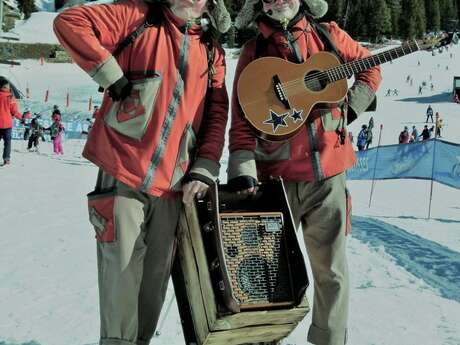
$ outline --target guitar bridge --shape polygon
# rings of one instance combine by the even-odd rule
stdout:
[[[283,88],[283,86],[280,79],[278,75],[274,75],[273,78],[273,82],[274,92],[279,101],[284,105],[286,109],[291,109],[291,107],[288,99]]]

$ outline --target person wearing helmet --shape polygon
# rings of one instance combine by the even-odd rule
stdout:
[[[88,195],[89,218],[96,232],[100,301],[101,330],[99,345],[147,345],[153,336],[164,300],[175,252],[176,230],[182,201],[188,204],[202,196],[219,175],[219,162],[223,149],[228,108],[228,99],[225,83],[225,67],[224,52],[216,39],[216,33],[227,31],[231,22],[223,0],[127,0],[113,3],[71,8],[58,15],[54,22],[54,30],[60,42],[73,59],[106,92],[82,154],[100,168],[95,190]]]
[[[295,223],[302,226],[304,238],[314,277],[314,295],[312,320],[307,339],[310,343],[322,345],[342,345],[346,342],[349,296],[349,279],[346,255],[346,235],[351,229],[351,199],[346,188],[345,171],[354,165],[356,160],[346,126],[371,105],[381,81],[380,69],[375,67],[355,75],[355,82],[348,91],[348,97],[338,104],[316,108],[309,115],[299,133],[284,142],[272,142],[256,137],[245,118],[237,97],[237,87],[241,73],[250,62],[260,57],[271,56],[281,58],[293,63],[302,63],[321,51],[327,50],[334,53],[331,47],[335,46],[337,53],[344,62],[349,62],[369,56],[370,52],[354,40],[334,22],[320,24],[316,20],[326,14],[328,6],[325,0],[246,0],[234,23],[239,28],[255,24],[260,34],[246,43],[241,52],[235,76],[232,100],[232,121],[229,138],[229,150],[228,183],[233,190],[242,193],[255,193],[258,182],[279,176],[283,178]],[[303,116],[300,109],[295,109],[292,115]]]

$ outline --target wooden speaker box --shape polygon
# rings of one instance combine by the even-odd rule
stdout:
[[[186,344],[211,345],[230,345],[277,341],[287,336],[310,310],[305,296],[308,280],[304,262],[298,243],[289,207],[281,180],[275,180],[261,186],[255,196],[248,197],[229,192],[226,185],[217,185],[210,189],[205,198],[191,207],[186,207],[180,219],[178,232],[179,244],[173,271],[173,280],[185,337]]]

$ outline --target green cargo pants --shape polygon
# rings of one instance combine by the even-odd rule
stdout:
[[[318,182],[285,182],[286,191],[296,226],[302,225],[304,239],[314,278],[314,296],[312,322],[308,334],[308,342],[318,345],[344,345],[346,341],[349,292],[349,281],[346,254],[346,236],[347,228],[351,223],[347,222],[351,205],[347,201],[348,193],[346,189],[345,173],[340,174]]]
[[[89,215],[96,232],[100,304],[101,334],[100,345],[147,345],[154,333],[165,297],[175,250],[177,224],[181,207],[181,199],[158,198],[135,190],[117,181],[107,174],[100,171],[95,191],[88,195]]]

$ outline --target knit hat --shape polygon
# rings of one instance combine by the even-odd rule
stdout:
[[[260,1],[261,0],[246,0],[243,6],[235,20],[235,26],[240,29],[247,26],[254,21],[259,14],[256,8]],[[320,18],[326,14],[328,9],[328,3],[324,0],[299,0],[307,6],[307,11],[315,18]]]

